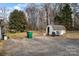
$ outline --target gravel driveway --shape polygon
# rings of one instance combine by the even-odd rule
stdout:
[[[4,53],[3,55],[8,56],[76,56],[74,55],[79,56],[79,40],[77,39],[78,40],[74,39],[70,40],[72,39],[70,39],[58,37],[36,37],[32,39],[25,39],[27,38],[21,39],[19,39],[15,40],[15,39],[10,40],[12,39],[6,40],[4,41],[4,45],[3,46],[0,50],[1,51],[5,52]]]

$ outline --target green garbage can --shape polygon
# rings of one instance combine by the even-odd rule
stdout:
[[[30,39],[32,38],[32,33],[33,32],[29,31],[27,33],[27,38],[31,38]]]

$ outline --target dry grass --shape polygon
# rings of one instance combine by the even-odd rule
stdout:
[[[7,36],[11,39],[16,39],[23,38],[27,37],[27,33],[25,32],[18,32],[16,33],[7,33]],[[37,31],[32,31],[33,33],[33,37],[36,36],[42,36],[43,34],[43,32]]]
[[[44,32],[37,31],[33,31],[33,36],[43,36],[43,34]]]
[[[23,38],[27,37],[27,33],[25,32],[21,32],[23,33],[17,32],[19,33],[7,33],[7,35],[8,35],[10,39],[16,39]],[[68,31],[67,32],[67,33],[60,37],[66,38],[75,39],[79,39],[79,32],[75,31],[74,32]],[[43,36],[45,32],[36,31],[32,31],[33,33],[33,37],[38,36]]]
[[[11,39],[23,38],[26,37],[26,33],[24,32],[20,33],[20,32],[16,33],[7,33],[7,36]]]
[[[64,35],[63,36],[70,39],[79,39],[79,31],[66,31],[68,32]]]

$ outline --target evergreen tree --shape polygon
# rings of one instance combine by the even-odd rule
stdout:
[[[65,5],[60,12],[60,13],[59,17],[58,14],[55,18],[59,23],[60,24],[64,25],[69,31],[72,27],[72,18],[71,14],[72,16],[72,11],[69,4],[65,4]]]
[[[26,30],[27,24],[25,14],[21,11],[15,10],[10,14],[9,19],[9,29],[12,30],[13,30],[17,31],[22,32]]]

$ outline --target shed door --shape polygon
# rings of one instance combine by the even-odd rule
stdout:
[[[48,27],[47,32],[49,36],[49,33],[50,27]]]

